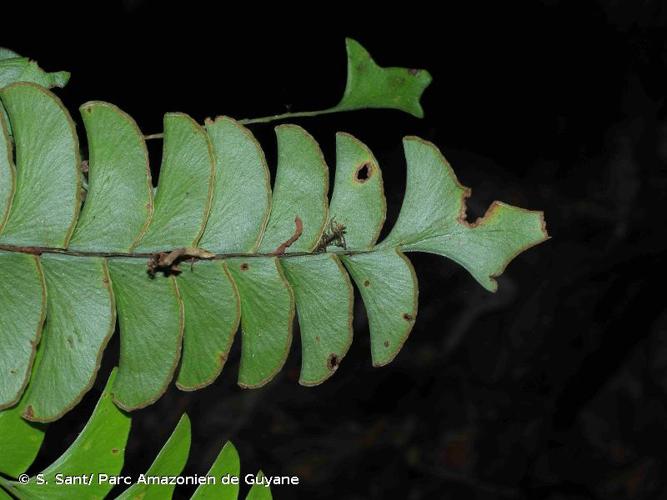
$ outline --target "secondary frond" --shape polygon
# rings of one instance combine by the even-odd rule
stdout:
[[[115,486],[131,483],[116,499],[172,498],[177,483],[169,484],[170,479],[181,476],[190,454],[191,424],[185,413],[146,473],[136,477],[122,475],[126,447],[131,425],[131,417],[113,404],[111,391],[116,375],[114,370],[89,420],[77,438],[57,460],[39,473],[25,481],[15,480],[25,473],[35,459],[44,438],[44,429],[27,424],[16,411],[0,412],[0,498],[5,498],[7,492],[19,499],[38,498],[60,499],[81,498],[105,498]],[[231,442],[226,442],[206,475],[200,474],[204,479],[191,498],[199,500],[211,499],[238,500],[240,483],[247,482],[242,479],[239,454]],[[260,471],[254,477],[246,500],[271,500],[270,480]],[[87,483],[71,479],[86,477]]]

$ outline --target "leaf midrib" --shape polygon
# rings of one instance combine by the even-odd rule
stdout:
[[[165,249],[160,252],[115,252],[93,251],[79,251],[50,247],[31,247],[0,244],[0,251],[15,253],[20,253],[33,255],[54,254],[78,257],[123,258],[134,258],[143,259],[152,257],[162,252],[167,253],[181,249],[177,248]],[[239,257],[252,258],[263,258],[272,257],[285,258],[311,256],[326,254],[349,256],[372,253],[385,250],[388,248],[373,247],[372,249],[360,250],[344,250],[332,252],[292,252],[280,254],[270,253],[237,252],[213,254],[211,258],[189,257],[184,257],[188,260],[202,261],[205,260],[220,260]],[[393,246],[390,248],[397,248]]]

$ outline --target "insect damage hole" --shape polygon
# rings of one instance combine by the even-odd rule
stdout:
[[[336,370],[339,365],[340,361],[340,358],[336,355],[337,354],[331,353],[327,359],[327,367],[331,370]]]
[[[367,162],[360,165],[356,170],[354,176],[355,181],[360,183],[364,183],[368,181],[371,177],[373,173],[373,166]]]

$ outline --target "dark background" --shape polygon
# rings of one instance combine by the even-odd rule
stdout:
[[[205,474],[225,440],[233,440],[240,452],[245,473],[262,468],[268,475],[299,475],[302,486],[274,488],[276,499],[624,499],[667,498],[667,317],[664,293],[666,253],[667,123],[664,98],[667,88],[667,7],[659,0],[541,1],[451,2],[429,10],[412,2],[373,8],[339,3],[273,11],[258,3],[245,5],[247,12],[235,12],[230,4],[144,2],[98,3],[69,12],[33,6],[15,15],[3,11],[0,43],[37,60],[47,70],[71,70],[71,83],[58,93],[72,111],[91,98],[111,101],[134,116],[146,134],[160,131],[163,112],[183,110],[199,120],[222,113],[239,118],[328,107],[338,101],[345,82],[345,35],[360,40],[380,64],[427,68],[435,80],[422,99],[427,118],[419,120],[395,111],[365,111],[298,121],[319,140],[331,166],[336,130],[351,132],[371,147],[383,167],[389,212],[384,235],[396,218],[405,185],[401,137],[412,133],[435,142],[449,159],[461,181],[474,189],[468,208],[471,219],[482,214],[493,199],[545,212],[552,240],[520,256],[501,278],[498,294],[487,293],[461,268],[436,256],[412,256],[420,281],[420,312],[412,336],[391,366],[371,369],[367,324],[362,304],[356,303],[354,344],[334,377],[315,389],[297,385],[300,360],[298,334],[285,368],[268,387],[249,391],[235,386],[239,355],[238,340],[221,378],[209,388],[190,394],[171,389],[156,405],[135,413],[125,471],[134,474],[145,471],[185,410],[193,421],[193,446],[186,472]],[[100,379],[81,405],[51,427],[34,471],[59,456],[83,426],[118,355],[117,334],[109,347]],[[276,147],[271,124],[253,127],[273,163]],[[159,164],[160,142],[150,145],[155,164]]]

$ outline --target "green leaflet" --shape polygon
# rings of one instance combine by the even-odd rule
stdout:
[[[0,89],[16,82],[31,82],[47,88],[56,87],[64,87],[67,83],[70,77],[70,73],[65,71],[49,73],[42,70],[36,62],[12,52],[7,49],[0,49]]]
[[[406,340],[414,324],[417,312],[418,285],[416,276],[411,263],[399,250],[389,250],[341,257],[360,291],[369,319],[372,361],[374,366],[383,366],[392,361],[398,353]]]
[[[44,87],[63,87],[69,79],[69,72],[45,73],[35,62],[23,57],[8,49],[0,47],[0,88],[4,87],[17,82],[32,82]],[[0,232],[4,223],[15,188],[14,169],[11,163],[11,147],[8,141],[12,134],[5,108],[0,101]],[[3,181],[6,176],[13,178],[11,184]],[[5,158],[9,158],[9,164],[5,164]]]
[[[36,346],[39,340],[46,312],[46,290],[39,260],[36,256],[24,254],[0,252],[0,325],[0,409],[12,406],[18,401],[29,377]]]
[[[221,372],[226,360],[240,321],[240,308],[238,295],[235,284],[231,279],[224,263],[217,261],[212,262],[200,262],[183,272],[178,279],[178,284],[185,310],[185,326],[182,359],[176,386],[183,390],[193,390],[201,388],[213,382]]]
[[[5,59],[20,58],[21,56],[15,52],[9,49],[0,46],[0,61]],[[3,105],[0,100],[0,120],[4,119],[6,126],[6,131],[7,137],[11,137],[11,130],[9,124],[9,120]],[[0,221],[2,221],[2,213],[0,213]],[[2,222],[0,222],[0,229],[2,229]],[[6,76],[0,76],[0,78],[6,78]],[[1,203],[1,197],[0,200],[0,207],[2,206]]]
[[[215,477],[219,479],[227,475],[230,477],[240,477],[240,460],[238,452],[231,442],[227,442],[224,446],[206,475]],[[199,486],[192,497],[192,500],[237,500],[239,491],[239,485],[235,484],[229,484],[225,485],[219,484],[204,484]]]
[[[47,484],[38,485],[34,477],[27,483],[12,482],[7,487],[11,493],[21,499],[33,498],[37,499],[104,498],[111,489],[111,485],[93,481],[91,485],[56,485],[55,476],[59,473],[66,476],[87,475],[93,474],[96,479],[101,474],[116,475],[120,473],[124,460],[124,453],[131,423],[131,418],[113,404],[110,391],[116,374],[112,373],[104,391],[90,419],[79,436],[58,460],[42,471]]]
[[[178,113],[168,113],[164,119],[165,139],[160,179],[155,200],[155,212],[143,238],[134,249],[139,252],[152,252],[181,247],[196,247],[203,232],[208,218],[215,172],[214,159],[209,140],[202,127],[186,115]]]
[[[312,256],[296,257],[282,260],[282,265],[295,296],[301,335],[302,349],[302,365],[299,383],[308,386],[320,384],[334,373],[351,345],[353,333],[352,326],[354,295],[350,279],[337,256],[329,254],[320,254]]]
[[[25,472],[34,461],[43,441],[46,425],[28,422],[22,416],[25,409],[24,397],[17,405],[12,408],[0,412],[0,451],[0,478],[4,474],[14,478]]]
[[[220,117],[213,121],[207,121],[206,128],[212,143],[216,160],[216,180],[209,220],[199,246],[215,253],[236,252],[250,252],[256,249],[266,224],[271,206],[271,194],[269,173],[263,151],[252,134],[237,122],[227,117]]]
[[[0,47],[0,88],[18,82],[31,82],[47,88],[56,87],[64,87],[69,80],[70,74],[64,71],[52,73],[46,73],[33,61],[22,57],[13,51]],[[0,104],[0,118],[4,118],[7,123],[8,121],[7,113],[1,101]],[[11,136],[12,132],[8,123],[7,126],[7,135]],[[0,222],[2,219],[0,211]],[[0,199],[0,208],[1,206],[1,197]]]
[[[183,415],[169,439],[163,447],[147,472],[146,476],[156,476],[167,477],[180,475],[187,461],[191,442],[191,424],[187,415]],[[152,499],[159,500],[172,497],[176,485],[146,484],[137,482],[118,496],[116,500],[148,500]]]
[[[152,279],[146,274],[146,264],[144,260],[125,258],[123,259],[109,259],[109,265],[117,307],[121,339],[120,360],[117,377],[112,389],[114,400],[122,408],[129,411],[147,406],[158,399],[165,391],[171,381],[179,360],[184,324],[183,307],[174,277],[165,277],[159,275]]]
[[[49,319],[46,323],[39,348],[39,353],[25,397],[26,409],[23,416],[31,421],[48,422],[56,420],[77,404],[93,384],[101,361],[102,353],[115,328],[115,309],[106,262],[103,258],[77,257],[51,254],[43,256],[41,262],[46,280],[48,302],[47,315]]]
[[[15,190],[16,174],[13,162],[12,147],[7,126],[7,122],[2,113],[0,113],[0,232],[1,232],[6,220]]]
[[[377,65],[363,46],[354,40],[347,38],[346,45],[348,56],[348,73],[346,86],[342,100],[334,109],[340,111],[367,108],[391,108],[403,111],[419,118],[423,117],[424,113],[419,101],[423,92],[433,80],[427,70],[400,68],[384,68]]]
[[[547,236],[542,213],[522,209],[498,202],[493,203],[484,217],[473,224],[465,222],[465,200],[471,192],[461,185],[446,160],[434,145],[418,138],[410,137],[404,140],[407,168],[406,195],[396,224],[387,238],[378,247],[385,248],[398,246],[405,251],[419,251],[439,254],[450,258],[467,269],[480,284],[490,291],[498,289],[495,278],[502,273],[509,262],[521,252],[545,240]]]
[[[349,134],[340,133],[336,134],[336,170],[334,186],[329,213],[330,219],[345,226],[346,233],[345,237],[348,249],[364,250],[372,247],[379,235],[386,216],[386,202],[383,189],[382,175],[378,164],[372,153],[365,145]]]
[[[92,102],[82,105],[80,109],[86,129],[89,148],[89,165],[88,188],[86,200],[69,246],[70,249],[81,251],[129,251],[135,241],[142,236],[153,211],[152,189],[148,155],[142,134],[133,119],[113,105],[101,102]]]
[[[17,170],[16,190],[7,221],[0,236],[0,244],[65,248],[67,246],[80,209],[79,145],[72,120],[60,101],[48,90],[31,83],[16,83],[0,91],[0,97],[9,115],[16,142]]]
[[[272,500],[272,496],[270,488],[261,484],[254,484],[246,497],[246,500]],[[264,473],[260,470],[256,476],[257,479],[260,479],[264,477]]]
[[[238,288],[241,306],[242,330],[242,350],[238,382],[240,386],[247,388],[259,387],[269,382],[283,366],[287,357],[292,339],[292,326],[294,315],[294,297],[277,258],[234,258],[228,260],[228,269]]]
[[[301,221],[303,229],[298,239],[285,250],[286,253],[298,251],[312,251],[318,242],[327,217],[327,197],[329,186],[328,169],[321,151],[315,140],[303,128],[293,125],[283,125],[276,128],[278,147],[278,164],[270,216],[259,250],[261,252],[269,253],[274,251],[295,234],[295,220],[297,216]]]

